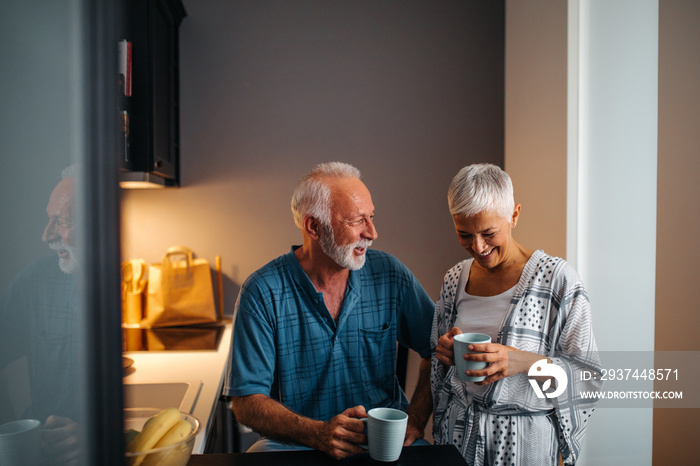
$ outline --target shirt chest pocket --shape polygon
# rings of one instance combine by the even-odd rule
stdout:
[[[396,348],[396,341],[395,328],[393,324],[389,322],[384,324],[377,328],[360,329],[358,337],[358,356],[361,362],[362,367],[363,381],[370,384],[393,384]]]

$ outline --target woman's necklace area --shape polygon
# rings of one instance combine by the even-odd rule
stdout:
[[[519,280],[527,260],[514,262],[504,268],[499,267],[497,271],[484,268],[475,261],[472,262],[469,278],[466,285],[465,290],[468,294],[475,296],[494,296],[504,292],[517,284]]]

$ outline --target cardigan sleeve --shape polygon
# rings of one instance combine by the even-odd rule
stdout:
[[[551,360],[566,372],[568,383],[565,392],[561,395],[552,399],[558,424],[557,429],[561,456],[565,465],[573,465],[578,458],[589,419],[595,409],[595,401],[581,397],[581,392],[599,390],[602,382],[594,380],[584,381],[576,379],[582,370],[593,371],[600,371],[601,365],[593,332],[590,302],[582,282],[574,269],[562,260],[561,273],[557,275],[556,285],[561,291],[561,302],[559,310],[559,333]]]

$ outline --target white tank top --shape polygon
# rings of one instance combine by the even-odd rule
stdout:
[[[515,286],[498,295],[485,297],[469,295],[466,291],[466,286],[471,268],[464,268],[461,273],[455,303],[455,307],[457,311],[457,317],[454,326],[458,328],[464,333],[483,333],[491,336],[491,342],[497,342],[497,337],[515,291]]]
[[[471,264],[470,267],[462,270],[458,285],[458,289],[454,304],[457,314],[454,326],[460,329],[464,333],[483,333],[491,336],[491,342],[497,342],[497,337],[515,291],[515,286],[498,295],[485,297],[469,295],[466,290]],[[465,385],[468,403],[471,403],[475,395],[485,392],[489,385],[477,385],[472,382],[462,382],[454,373],[455,382],[459,382]]]

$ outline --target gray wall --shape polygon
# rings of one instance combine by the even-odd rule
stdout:
[[[445,271],[467,255],[457,242],[446,204],[446,192],[452,178],[462,166],[476,162],[503,164],[503,133],[504,1],[485,0],[428,2],[424,1],[266,1],[184,0],[188,13],[181,26],[181,188],[158,191],[124,191],[122,206],[122,258],[142,257],[150,262],[158,262],[168,245],[184,244],[212,262],[220,254],[224,273],[225,311],[231,314],[240,284],[252,272],[302,240],[293,222],[289,206],[291,194],[298,179],[316,163],[338,159],[358,166],[373,196],[379,237],[374,247],[394,254],[411,269],[434,300],[438,295]],[[407,380],[409,397],[417,375],[418,356],[411,351]]]
[[[321,161],[340,160],[354,164],[362,171],[376,207],[377,248],[391,252],[411,268],[432,297],[437,297],[445,270],[466,256],[457,243],[446,205],[446,190],[453,175],[463,166],[480,160],[503,164],[503,81],[504,5],[499,1],[388,2],[262,1],[184,1],[188,14],[181,27],[181,188],[158,191],[124,191],[122,207],[123,257],[159,261],[168,245],[184,244],[211,261],[220,254],[226,279],[226,309],[231,312],[238,287],[250,273],[300,242],[301,236],[293,222],[288,204],[295,183],[311,166]]]

